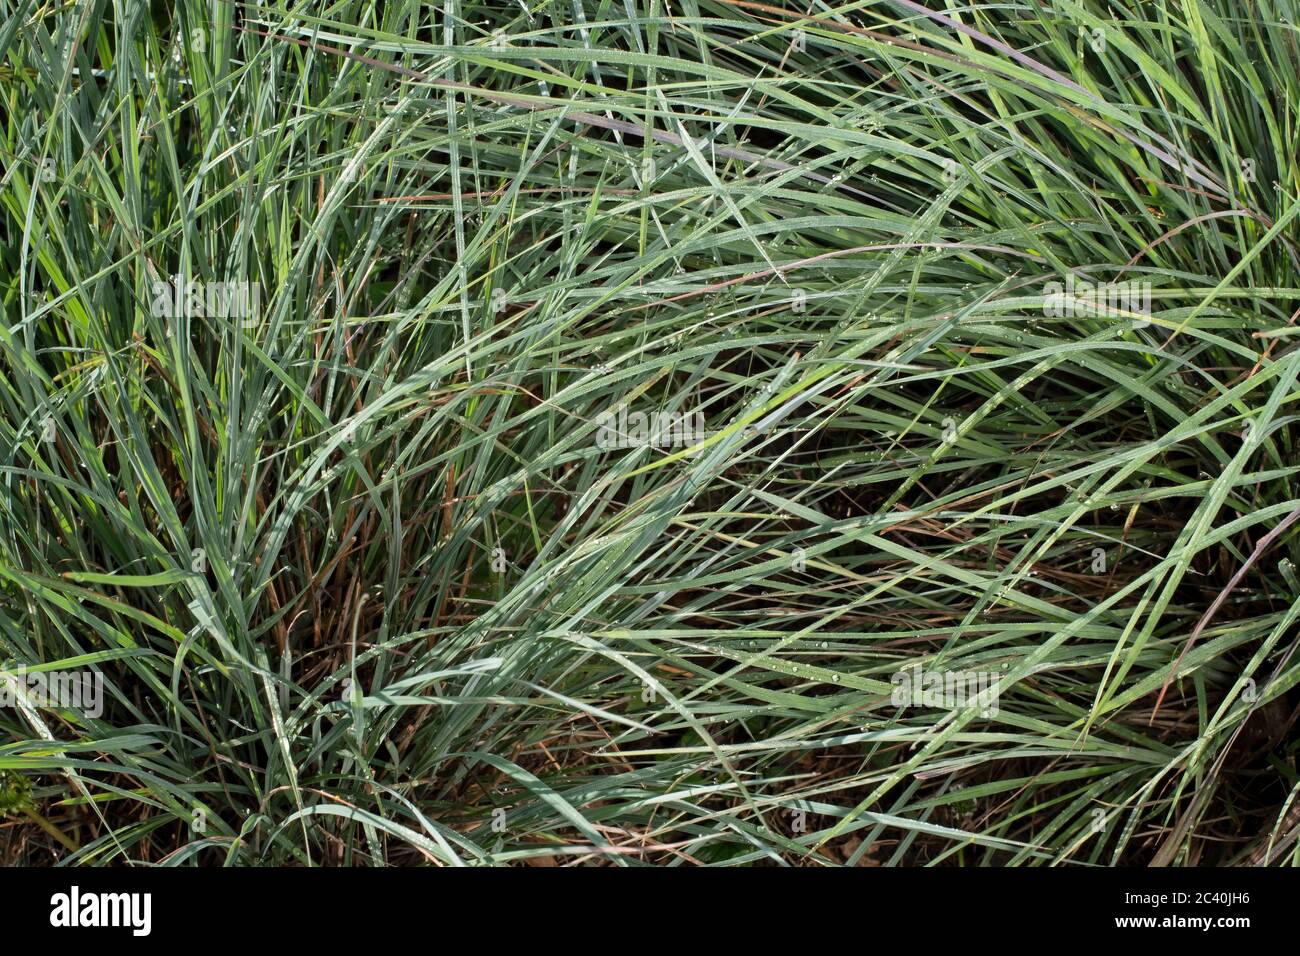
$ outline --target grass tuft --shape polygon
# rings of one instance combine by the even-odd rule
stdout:
[[[986,4],[873,0],[794,7],[743,0],[541,3],[0,1],[0,693],[0,802],[20,815],[0,826],[0,860],[30,863],[212,865],[1292,865],[1300,861],[1297,747],[1300,617],[1300,350],[1300,8],[1291,0],[1064,0]],[[85,675],[99,702],[36,699],[58,674]]]

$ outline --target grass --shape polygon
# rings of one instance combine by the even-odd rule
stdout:
[[[1299,526],[1300,6],[1290,0],[764,3],[749,0],[285,3],[0,0],[0,664],[103,675],[103,713],[28,704],[0,709],[0,767],[13,816],[0,827],[0,859],[31,864],[306,865],[1293,865],[1299,862]],[[262,297],[256,321],[160,308],[157,282],[254,282]],[[900,672],[994,674],[997,707],[898,703]],[[607,447],[600,427],[617,412],[703,416],[705,433],[670,446]],[[1129,282],[1151,301],[1081,307],[1058,292]]]

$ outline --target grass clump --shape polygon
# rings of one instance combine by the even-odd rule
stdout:
[[[1298,423],[1300,12],[1291,0],[971,4],[874,0],[800,9],[743,0],[489,4],[25,2],[0,0],[0,650],[20,667],[93,673],[102,682],[103,712],[31,704],[0,709],[0,765],[72,839],[6,826],[0,852],[21,862],[340,865],[414,864],[1187,865],[1296,862]]]

